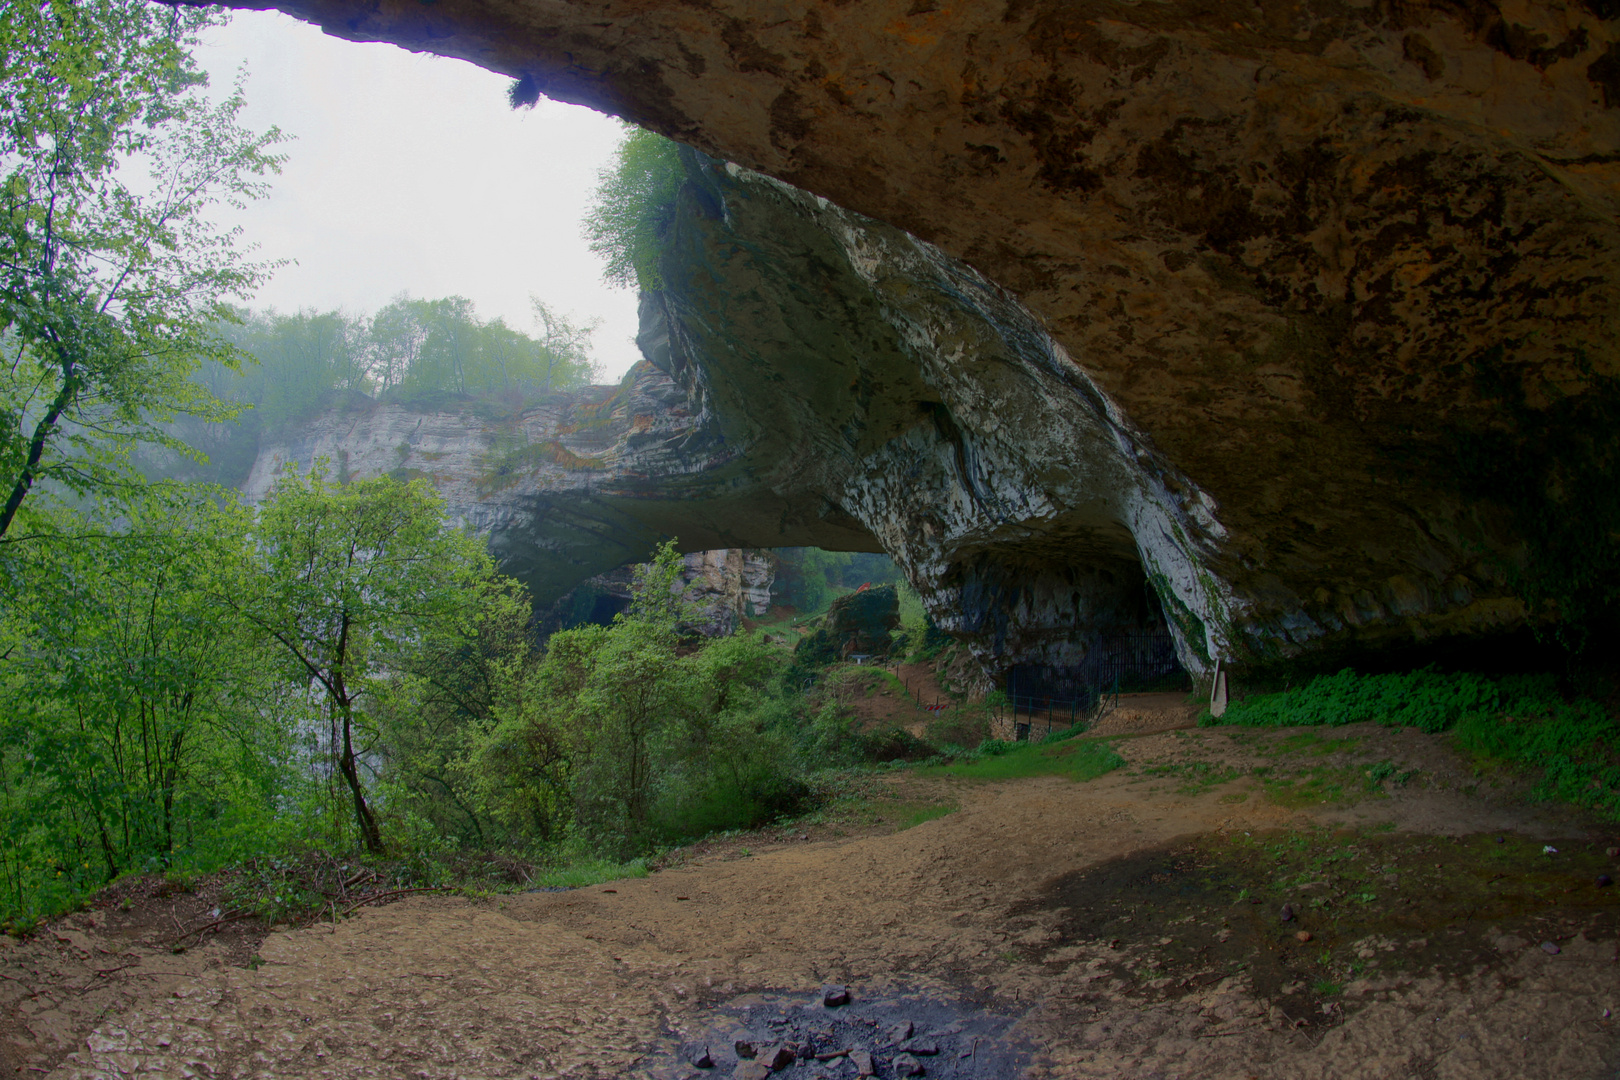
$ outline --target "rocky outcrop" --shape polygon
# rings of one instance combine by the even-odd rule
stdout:
[[[822,664],[848,659],[881,661],[887,657],[893,645],[892,632],[899,628],[898,591],[892,584],[873,588],[864,588],[839,597],[833,601],[818,627],[812,633],[801,639],[795,649],[795,656],[801,663]]]
[[[647,315],[673,385],[691,389],[689,467],[636,492],[642,515],[608,492],[593,504],[645,538],[659,483],[703,492],[657,509],[706,547],[793,542],[859,549],[875,538],[904,563],[939,618],[989,656],[1029,655],[1067,663],[1093,634],[1168,617],[1188,666],[1387,646],[1556,618],[1616,596],[1619,495],[1620,8],[1605,0],[1576,3],[1121,4],[1111,0],[1020,0],[1002,5],[635,0],[280,1],[335,33],[455,54],[519,78],[518,88],[603,107],[814,192],[802,196],[739,172],[697,185],[679,243],[690,272]],[[589,512],[556,521],[589,536],[601,525]],[[796,442],[766,427],[785,415]]]
[[[664,266],[667,291],[643,297],[641,346],[648,359],[616,392],[598,388],[507,419],[480,418],[475,408],[417,416],[392,405],[332,414],[256,463],[249,494],[261,489],[283,461],[326,455],[353,472],[432,475],[455,512],[491,534],[494,549],[547,600],[586,575],[641,557],[661,535],[677,535],[687,548],[802,545],[889,552],[909,575],[939,627],[968,642],[991,674],[1013,665],[1078,670],[1097,647],[1169,627],[1184,667],[1199,674],[1216,662],[1253,664],[1313,651],[1373,649],[1419,637],[1486,632],[1524,618],[1506,572],[1522,541],[1503,518],[1468,517],[1460,492],[1436,491],[1434,476],[1403,477],[1411,538],[1378,546],[1369,532],[1288,537],[1256,533],[1175,463],[1014,297],[928,244],[757,174],[692,155]]]
[[[686,553],[681,577],[682,595],[688,614],[680,621],[683,633],[713,638],[734,634],[744,619],[767,615],[777,559],[770,552],[741,549],[720,549]],[[546,634],[578,622],[607,623],[615,615],[630,608],[637,566],[628,565],[590,577],[560,599],[539,620],[540,632]]]
[[[774,558],[767,552],[732,548],[691,552],[685,555],[683,599],[695,610],[690,623],[695,631],[707,637],[721,637],[733,633],[745,618],[758,618],[767,614],[770,606],[770,587],[774,578]]]

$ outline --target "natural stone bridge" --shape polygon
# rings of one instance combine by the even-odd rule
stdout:
[[[460,453],[465,469],[408,459],[372,465],[437,472],[520,574],[543,586],[639,554],[657,533],[695,547],[805,545],[891,552],[913,578],[939,621],[991,656],[1066,663],[1099,634],[1168,618],[1188,667],[1370,649],[1509,629],[1613,598],[1619,525],[1616,259],[1620,161],[1620,9],[1608,0],[1571,4],[1041,2],[981,5],[541,0],[287,0],[276,5],[350,38],[387,40],[478,61],[541,92],[613,111],[815,194],[694,156],[662,294],[644,298],[642,344],[654,365],[604,403],[583,396],[501,426],[377,409],[358,420],[350,455]],[[330,417],[309,440],[347,438]]]

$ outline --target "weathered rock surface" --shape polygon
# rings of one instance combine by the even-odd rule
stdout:
[[[682,575],[682,595],[690,614],[682,622],[682,631],[712,638],[731,635],[745,618],[760,618],[768,613],[777,560],[770,552],[731,548],[685,553]],[[630,607],[636,566],[628,565],[587,579],[557,602],[541,621],[543,633],[577,621],[603,621]]]
[[[821,246],[834,280],[850,270],[873,279],[867,309],[888,305],[915,348],[946,356],[917,377],[937,398],[938,441],[917,428],[846,433],[900,470],[948,445],[962,451],[956,486],[943,468],[931,496],[943,517],[1007,522],[996,543],[956,543],[947,570],[919,551],[907,569],[969,599],[960,631],[978,634],[976,610],[1007,612],[1004,648],[1065,651],[1052,634],[1017,635],[1067,618],[1053,603],[1068,576],[1074,605],[1123,610],[1132,550],[1204,626],[1206,652],[1242,662],[1296,650],[1395,643],[1520,623],[1540,566],[1569,599],[1591,593],[1614,567],[1613,477],[1620,186],[1620,11],[1611,0],[1338,3],[1019,0],[997,5],[646,0],[280,0],[276,5],[351,39],[386,40],[471,60],[522,79],[521,88],[613,111],[906,230],[973,267],[952,266],[932,248],[903,255],[898,233]],[[919,316],[902,264],[1003,311],[1027,308],[1044,363],[981,361],[942,324]],[[806,397],[835,414],[851,399],[929,402],[871,365]],[[830,326],[861,322],[847,293],[824,294],[816,258],[800,257],[794,287],[802,305],[825,304]],[[1017,442],[1027,475],[991,491],[966,482],[983,464],[968,452]],[[762,378],[795,384],[803,352],[759,337],[746,349]],[[1010,542],[1025,508],[1005,513],[1011,493],[1053,506],[1022,556]],[[1139,493],[1079,510],[1074,491],[1120,486],[1096,475],[1123,467]],[[1045,409],[1006,418],[985,413],[1009,393],[1044,400]],[[1181,618],[1187,661],[1198,666],[1198,627]],[[835,228],[849,215],[805,205]]]

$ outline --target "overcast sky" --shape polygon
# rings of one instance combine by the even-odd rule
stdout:
[[[466,295],[485,319],[501,316],[515,329],[531,329],[530,293],[577,319],[601,318],[594,353],[613,382],[635,361],[636,295],[630,290],[608,288],[580,233],[580,222],[598,174],[621,139],[619,122],[582,108],[543,100],[533,110],[511,111],[505,98],[509,80],[464,62],[408,52],[395,46],[345,42],[279,13],[242,11],[225,28],[208,31],[198,56],[219,92],[228,89],[239,65],[247,65],[245,124],[257,130],[276,125],[296,139],[281,147],[290,156],[269,198],[232,217],[264,257],[293,259],[261,291],[252,305],[289,311],[309,307],[371,313],[404,290],[419,298]]]

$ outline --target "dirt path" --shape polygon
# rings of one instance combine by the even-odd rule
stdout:
[[[694,862],[635,882],[485,901],[421,898],[366,912],[340,925],[271,935],[256,967],[204,967],[176,986],[119,1005],[54,1076],[79,1078],[138,1075],[397,1077],[687,1076],[667,1064],[676,1041],[712,1030],[720,1007],[751,991],[781,990],[810,1000],[823,983],[846,983],[859,998],[907,992],[1018,1017],[1012,1033],[1031,1047],[1027,1077],[1594,1078],[1615,1065],[1620,1047],[1605,1010],[1620,1010],[1614,891],[1581,890],[1610,840],[1567,818],[1460,794],[1470,773],[1431,737],[1358,727],[1333,734],[1178,732],[1120,742],[1131,766],[1085,784],[1045,777],[990,785],[932,781],[961,810],[894,835],[786,844],[749,858]],[[1382,864],[1378,904],[1337,878],[1341,865],[1298,864],[1323,879],[1271,887],[1270,837],[1295,838],[1282,860],[1345,843],[1344,859]],[[1504,884],[1540,888],[1529,901],[1424,904],[1475,866],[1500,835]],[[1346,985],[1312,989],[1304,973],[1325,945],[1363,965]],[[791,1068],[790,1077],[855,1076],[854,1064],[846,1058]],[[1204,878],[1256,869],[1255,891],[1221,892]],[[1403,770],[1347,795],[1374,757]],[[1405,905],[1364,926],[1357,911],[1385,911],[1398,893]],[[1278,925],[1277,898],[1290,897],[1301,915]],[[1317,941],[1296,947],[1293,926],[1317,926]]]

